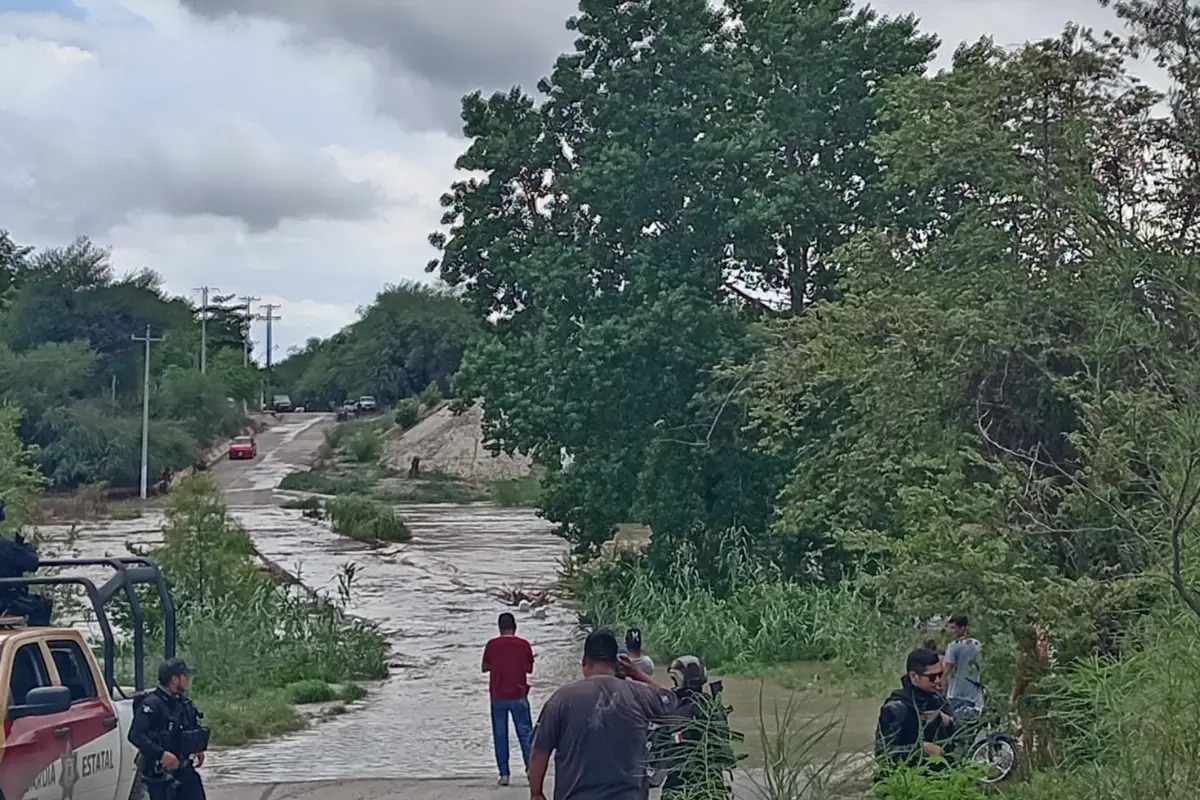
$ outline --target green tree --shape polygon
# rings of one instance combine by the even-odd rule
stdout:
[[[0,532],[15,530],[29,520],[33,505],[44,483],[44,479],[37,469],[35,460],[36,452],[22,443],[17,434],[19,411],[10,407],[0,407],[0,488],[0,499],[4,500],[6,508],[6,523],[0,523]]]
[[[382,406],[392,405],[400,399],[418,394],[432,383],[446,388],[462,357],[462,353],[477,327],[458,298],[446,289],[407,282],[381,291],[371,305],[363,309],[359,319],[327,340],[313,339],[275,368],[275,384],[291,390],[295,402],[319,408],[364,395],[373,395]]]
[[[793,296],[796,311],[835,285],[824,259],[878,204],[868,188],[876,168],[862,149],[877,127],[874,109],[879,86],[889,77],[921,71],[937,42],[916,33],[913,19],[885,20],[841,2],[786,4],[738,2],[715,8],[702,0],[676,0],[651,4],[583,3],[570,25],[579,35],[576,52],[564,55],[540,87],[549,98],[541,107],[520,92],[465,98],[462,115],[471,144],[457,165],[478,175],[456,183],[443,199],[449,232],[430,237],[443,256],[429,267],[463,293],[477,317],[493,320],[494,336],[480,340],[466,356],[457,381],[464,391],[484,399],[487,432],[494,449],[519,450],[549,466],[542,508],[585,551],[610,537],[617,523],[635,515],[676,531],[717,520],[762,519],[771,494],[742,480],[748,453],[723,414],[731,388],[719,383],[713,367],[740,349],[749,310],[763,311],[752,290],[779,290]],[[752,471],[771,471],[758,461]]]

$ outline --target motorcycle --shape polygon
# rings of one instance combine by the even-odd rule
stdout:
[[[953,709],[955,728],[953,753],[957,760],[977,765],[986,773],[979,781],[984,785],[994,785],[1009,780],[1015,772],[1019,758],[1019,746],[1015,737],[1004,731],[1003,716],[988,701],[988,695],[984,691],[983,699],[978,705],[962,704]],[[982,693],[984,686],[976,684]]]

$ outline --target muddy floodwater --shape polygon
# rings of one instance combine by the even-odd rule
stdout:
[[[305,519],[297,512],[263,505],[229,509],[249,530],[263,555],[299,575],[307,586],[335,594],[338,576],[348,561],[356,565],[350,611],[380,623],[394,648],[392,673],[360,709],[275,741],[212,754],[207,770],[213,778],[243,782],[390,777],[448,777],[492,774],[495,769],[491,743],[486,678],[479,667],[483,643],[495,633],[496,616],[506,608],[489,594],[498,587],[518,583],[546,585],[554,577],[564,546],[533,513],[489,507],[428,505],[401,509],[415,536],[408,544],[377,551],[332,534],[325,526]],[[564,608],[551,606],[544,620],[517,611],[520,633],[533,643],[537,659],[530,698],[535,712],[553,689],[578,675],[578,648],[573,617]],[[71,548],[79,557],[123,553],[128,541],[150,541],[158,536],[161,516],[151,513],[137,520],[90,523],[77,529]],[[64,542],[66,529],[47,527],[40,532],[51,541]],[[514,766],[520,762],[514,746]]]
[[[379,623],[393,647],[391,675],[350,712],[277,740],[212,753],[205,770],[210,780],[226,783],[262,783],[381,778],[466,778],[494,775],[486,676],[479,669],[483,644],[496,633],[496,616],[507,608],[491,595],[496,589],[510,585],[544,586],[553,581],[566,545],[531,511],[501,509],[488,505],[417,505],[398,508],[415,535],[409,543],[377,550],[330,533],[327,526],[275,505],[283,476],[308,464],[330,422],[327,416],[297,414],[287,416],[258,437],[260,457],[251,462],[217,462],[210,472],[223,489],[230,511],[249,531],[262,555],[298,576],[309,588],[335,595],[346,564],[355,565],[349,611]],[[580,646],[573,614],[553,604],[542,619],[516,610],[520,634],[532,641],[537,658],[530,699],[535,712],[555,688],[577,677]],[[126,553],[128,542],[151,543],[161,536],[162,512],[148,507],[142,518],[42,527],[43,555],[101,556]],[[858,751],[868,747],[878,703],[807,696],[792,708],[792,749],[817,728],[838,721],[814,753]],[[732,677],[725,682],[735,727],[747,733],[746,749],[755,751],[746,766],[761,763],[760,714],[773,740],[776,718],[796,699],[776,685]],[[521,763],[515,737],[511,737],[513,768]]]

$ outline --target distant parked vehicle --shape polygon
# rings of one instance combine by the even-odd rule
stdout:
[[[272,402],[272,409],[278,413],[286,413],[291,412],[295,409],[288,395],[274,395]]]
[[[366,396],[364,395],[359,398],[356,404],[357,410],[361,413],[374,413],[377,409],[376,399],[372,396]]]
[[[257,446],[254,437],[246,436],[235,438],[229,446],[228,457],[231,460],[254,459],[257,455]]]

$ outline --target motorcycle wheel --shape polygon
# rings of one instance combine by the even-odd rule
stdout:
[[[974,744],[967,754],[968,760],[987,769],[987,775],[979,781],[985,785],[994,785],[1008,780],[1015,772],[1018,755],[1018,745],[1013,738],[1004,734],[991,734]]]

